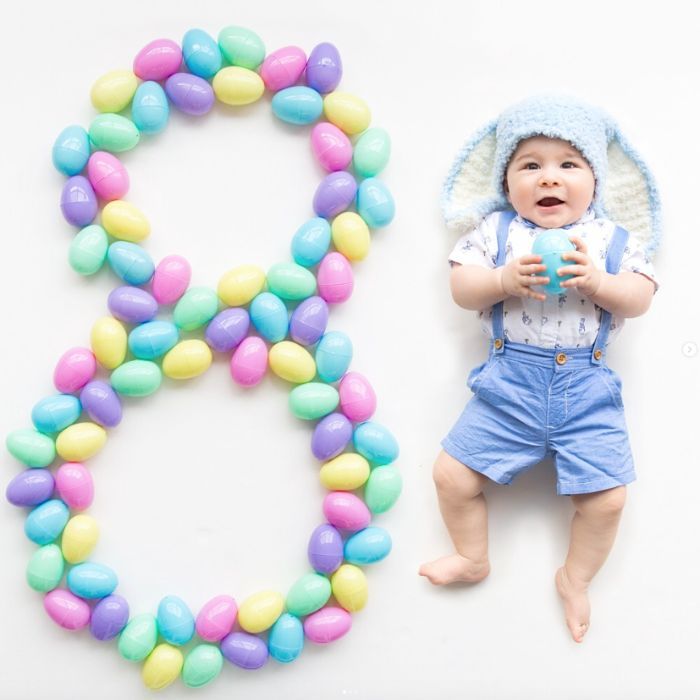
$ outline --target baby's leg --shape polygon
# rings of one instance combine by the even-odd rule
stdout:
[[[567,624],[575,641],[580,643],[589,627],[590,613],[587,591],[589,584],[605,561],[613,545],[626,495],[626,487],[621,486],[599,492],[572,496],[576,512],[572,520],[570,544],[565,565],[557,571],[555,580],[558,591],[564,603]]]
[[[420,566],[419,574],[425,576],[434,584],[447,584],[455,581],[478,582],[489,574],[488,549],[487,516],[486,502],[482,490],[487,478],[459,462],[442,450],[434,465],[433,476],[436,487],[441,513],[457,553]]]

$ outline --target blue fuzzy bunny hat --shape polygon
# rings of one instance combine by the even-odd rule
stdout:
[[[654,178],[645,163],[622,135],[616,123],[603,111],[570,97],[558,95],[544,95],[527,99],[508,108],[496,119],[475,133],[465,144],[454,161],[443,188],[442,211],[448,228],[461,235],[475,228],[485,216],[493,212],[511,209],[503,187],[506,168],[519,142],[533,136],[542,135],[567,141],[579,150],[592,168],[596,182],[592,206],[597,216],[608,218],[633,233],[642,244],[648,256],[653,257],[661,240],[661,219],[659,198]]]

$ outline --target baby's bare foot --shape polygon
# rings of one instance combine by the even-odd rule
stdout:
[[[580,643],[590,626],[590,608],[586,584],[579,584],[571,580],[564,566],[556,572],[555,580],[558,592],[564,604],[566,621],[575,642]]]
[[[422,565],[419,570],[419,574],[426,577],[435,585],[443,585],[459,581],[473,583],[481,581],[489,574],[490,568],[488,560],[477,562],[456,553]]]

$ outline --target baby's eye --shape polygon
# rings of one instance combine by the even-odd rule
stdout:
[[[535,162],[528,162],[524,164],[524,169],[530,170],[534,170],[539,168],[538,164]]]
[[[564,168],[573,168],[577,167],[575,163],[571,161],[567,161],[563,162],[561,167]]]

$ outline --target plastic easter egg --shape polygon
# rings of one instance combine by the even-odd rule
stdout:
[[[350,612],[356,612],[362,609],[366,605],[368,594],[366,577],[360,568],[351,564],[344,564],[332,575],[331,580],[333,594],[337,602],[346,610]]]
[[[110,267],[119,278],[129,285],[136,286],[147,283],[154,275],[154,264],[149,254],[139,245],[125,241],[117,241],[108,246],[107,257]]]
[[[55,483],[57,492],[61,499],[73,510],[83,510],[91,505],[94,495],[94,486],[92,476],[82,463],[74,462],[68,462],[61,465],[55,474]]]
[[[59,360],[54,371],[54,384],[57,390],[63,393],[72,393],[77,391],[89,381],[94,376],[96,369],[96,359],[92,352],[85,348],[77,347],[70,349],[63,354]]]
[[[231,596],[219,595],[207,602],[198,613],[196,620],[196,631],[201,638],[209,642],[218,642],[230,633],[237,616],[238,607],[235,600]]]
[[[172,684],[179,676],[182,670],[184,661],[182,653],[180,650],[168,644],[159,644],[153,650],[144,663],[142,670],[142,679],[147,688],[151,690],[160,690]]]
[[[56,438],[56,450],[61,457],[67,461],[76,462],[87,460],[101,450],[106,441],[107,435],[103,427],[91,422],[80,422],[72,425],[64,429]]]
[[[399,451],[398,443],[388,429],[372,420],[357,426],[353,438],[355,449],[374,465],[385,465],[391,463],[397,458]]]
[[[247,335],[250,323],[249,313],[245,309],[237,308],[229,308],[217,314],[208,325],[205,334],[205,340],[213,349],[219,352],[228,352],[234,349]]]
[[[323,94],[331,92],[336,88],[342,78],[342,62],[338,51],[333,44],[325,42],[317,45],[311,52],[308,59],[306,69],[306,81],[308,85]]]
[[[353,156],[353,147],[348,137],[336,126],[328,122],[322,122],[313,127],[311,134],[311,144],[314,155],[322,167],[329,172],[344,170],[348,167]]]
[[[129,607],[127,602],[122,596],[116,595],[110,595],[99,601],[93,610],[90,622],[90,629],[92,636],[101,641],[104,641],[112,639],[121,633],[128,621],[129,615]]]
[[[330,385],[318,382],[309,382],[296,387],[290,392],[289,401],[290,409],[297,418],[308,420],[316,420],[334,411],[338,404],[339,398],[337,390]]]
[[[120,115],[111,114],[100,114],[92,120],[89,130],[89,137],[94,150],[102,150],[112,152],[121,152],[130,150],[136,146],[140,139],[140,133],[135,123],[129,119]]]
[[[67,574],[67,584],[72,593],[85,599],[94,599],[103,598],[112,593],[118,584],[117,576],[112,569],[104,565],[92,562],[86,562],[74,566]]]
[[[184,62],[191,73],[205,79],[211,79],[220,69],[222,65],[222,56],[217,42],[206,32],[200,29],[191,29],[186,32],[182,41],[182,50]]]
[[[118,200],[125,196],[129,188],[129,179],[127,171],[119,159],[105,151],[97,151],[90,156],[87,165],[88,178],[96,194],[102,199],[106,201]]]
[[[118,645],[119,652],[123,658],[132,661],[141,661],[147,657],[155,647],[157,639],[158,631],[156,619],[153,615],[146,613],[137,616],[130,620],[119,636]]]
[[[319,217],[315,217],[305,222],[296,232],[291,243],[292,255],[297,264],[309,267],[317,264],[328,251],[331,239],[330,226],[326,219]]]
[[[76,226],[83,227],[92,223],[97,213],[98,204],[96,196],[88,179],[79,174],[68,179],[64,185],[62,191],[60,205],[63,215],[67,222]]]
[[[265,57],[266,52],[264,44],[260,37],[254,32],[245,28],[231,25],[221,30],[218,36],[218,44],[223,55],[230,64],[254,70],[261,64]]]
[[[225,637],[222,641],[220,647],[223,655],[228,661],[237,666],[248,670],[252,670],[260,668],[265,664],[268,658],[268,650],[266,644],[260,637],[242,632],[233,632]]]
[[[94,353],[93,362],[95,358],[105,369],[113,369],[121,365],[125,358],[127,349],[127,333],[123,325],[117,320],[111,317],[102,317],[95,322],[91,331],[91,346]]]
[[[313,296],[303,301],[292,313],[290,321],[290,336],[294,341],[303,345],[313,345],[319,340],[325,331],[328,320],[328,307],[326,303],[321,297]]]
[[[357,192],[357,183],[351,174],[345,171],[338,171],[327,175],[317,187],[313,200],[313,209],[317,215],[328,219],[336,216],[345,210],[353,201]]]
[[[361,183],[357,193],[357,210],[359,214],[370,227],[375,228],[387,225],[393,220],[395,212],[395,205],[392,197],[386,185],[380,180],[376,178],[368,178]]]
[[[402,489],[402,479],[400,474],[396,468],[392,466],[380,466],[373,469],[365,487],[364,499],[371,512],[375,514],[382,513],[390,509],[394,505],[400,494]]]
[[[329,303],[341,303],[347,300],[352,294],[354,283],[354,279],[351,266],[347,258],[338,252],[331,252],[326,255],[321,262],[318,271],[318,288],[320,296]]]
[[[210,348],[202,339],[188,339],[180,342],[167,352],[163,359],[162,370],[165,375],[174,379],[188,379],[196,377],[202,374],[210,367],[213,358]]]
[[[352,619],[350,615],[347,611],[339,607],[331,606],[322,609],[314,613],[305,619],[304,624],[304,631],[307,638],[313,642],[320,644],[329,643],[338,639],[345,635],[350,629],[352,625]]]
[[[318,374],[323,381],[330,383],[339,380],[346,372],[352,360],[353,350],[351,339],[344,333],[339,331],[332,331],[323,335],[316,350],[315,356]]]
[[[312,437],[311,449],[315,457],[320,460],[328,460],[342,453],[352,437],[352,425],[346,416],[340,413],[332,413],[324,418],[316,425]]]
[[[267,281],[270,292],[285,300],[298,301],[313,295],[316,290],[316,277],[307,269],[294,263],[279,263],[272,266],[267,273]]]
[[[6,446],[9,452],[18,460],[30,467],[48,467],[55,457],[56,452],[54,441],[49,437],[33,429],[26,428],[13,431],[6,437]]]
[[[115,200],[106,204],[102,211],[102,227],[112,236],[119,239],[136,243],[145,239],[150,233],[150,224],[144,214],[132,204],[123,200]]]
[[[202,687],[216,678],[221,671],[223,664],[223,657],[219,647],[211,644],[200,644],[191,649],[185,658],[182,673],[183,682],[187,687],[196,688]]]
[[[248,336],[238,346],[232,356],[230,366],[230,372],[233,379],[237,384],[247,387],[258,384],[262,379],[267,369],[268,355],[267,348],[263,340],[255,336]]]
[[[169,39],[157,39],[150,42],[140,50],[133,62],[133,72],[143,80],[162,81],[178,71],[182,62],[182,52],[180,46],[175,42]]]
[[[374,177],[383,170],[389,160],[391,149],[390,137],[387,131],[377,126],[366,130],[359,138],[354,148],[352,156],[354,171],[362,178]]]
[[[206,80],[190,73],[176,73],[167,79],[165,86],[166,93],[175,107],[186,114],[198,116],[208,113],[214,105],[215,97],[212,87]]]
[[[141,324],[132,329],[128,337],[128,346],[134,356],[139,359],[152,360],[162,356],[177,344],[179,335],[177,327],[172,322],[156,320]]]
[[[376,408],[376,395],[369,381],[362,374],[355,372],[349,372],[342,379],[338,387],[341,410],[349,419],[355,422],[362,422],[368,420],[373,414]]]
[[[78,418],[82,410],[81,403],[75,396],[68,394],[58,394],[41,399],[32,409],[32,421],[37,430],[43,433],[54,433],[59,432],[75,422]]]
[[[194,330],[208,323],[216,314],[218,310],[218,298],[215,291],[206,287],[192,287],[184,294],[177,303],[173,311],[173,320],[176,326],[184,331]]]
[[[295,86],[282,89],[273,97],[271,105],[273,113],[281,120],[294,125],[307,125],[312,123],[320,117],[323,111],[323,100],[320,94],[311,88],[303,86]]]
[[[371,113],[366,103],[360,97],[344,92],[334,91],[324,97],[324,112],[328,120],[350,136],[367,130],[371,120]]]
[[[323,511],[329,523],[338,528],[353,531],[357,531],[367,527],[371,519],[371,515],[364,502],[352,493],[341,491],[333,491],[326,495],[323,502]]]
[[[265,284],[265,273],[260,267],[253,265],[241,265],[230,270],[222,276],[218,283],[217,290],[219,297],[226,305],[234,307],[248,304],[261,292]]]
[[[52,158],[54,166],[61,173],[68,176],[78,175],[84,168],[88,161],[90,154],[90,143],[87,131],[82,126],[72,125],[65,128],[57,137],[52,148]]]
[[[20,507],[29,507],[38,505],[50,499],[54,489],[54,477],[48,469],[30,468],[18,474],[11,480],[6,489],[6,499],[13,505]]]
[[[69,591],[57,588],[47,593],[44,599],[44,608],[53,621],[64,629],[71,630],[76,630],[81,629],[87,626],[89,622],[91,612],[88,603],[73,594]]]
[[[79,514],[72,517],[66,525],[63,531],[61,545],[61,550],[66,561],[71,564],[76,564],[85,561],[92,552],[97,542],[99,535],[99,528],[95,520],[90,515],[84,514]]]
[[[391,538],[388,532],[382,528],[376,527],[368,527],[356,533],[349,537],[345,544],[344,551],[344,557],[350,564],[363,565],[375,563],[383,559],[390,553],[392,546]]]
[[[109,244],[107,234],[100,225],[89,225],[81,230],[74,238],[69,249],[69,262],[72,268],[78,273],[86,276],[94,274],[101,269],[106,259]]]
[[[107,113],[118,113],[125,109],[131,102],[139,82],[133,71],[117,69],[109,72],[99,77],[91,88],[90,97],[92,104],[98,112]]]
[[[256,634],[268,629],[272,626],[282,613],[284,609],[284,598],[279,592],[268,590],[249,596],[240,606],[238,613],[238,623],[242,629],[252,634]]]
[[[267,88],[272,91],[277,91],[294,85],[299,79],[305,68],[307,59],[303,50],[296,46],[287,46],[272,52],[266,57],[260,67],[260,74]]]
[[[557,276],[557,270],[562,267],[577,264],[572,260],[562,260],[562,253],[576,250],[575,245],[570,241],[568,232],[564,229],[547,229],[537,234],[532,246],[532,253],[542,257],[542,264],[546,266],[546,270],[539,275],[549,277],[549,284],[537,286],[537,290],[541,289],[543,293],[554,295],[564,293],[568,288],[561,288],[561,282],[571,279],[573,275]]]
[[[268,642],[270,655],[277,661],[283,663],[288,663],[294,661],[300,654],[303,649],[304,639],[304,635],[303,626],[299,618],[288,613],[284,613],[271,628]]]
[[[278,342],[286,337],[289,325],[289,321],[287,309],[284,303],[277,295],[270,292],[262,292],[255,297],[250,306],[250,317],[257,331],[269,342]]]
[[[163,598],[159,604],[157,618],[160,635],[170,644],[181,645],[186,644],[194,636],[195,626],[194,617],[183,600],[176,596],[170,595]]]
[[[353,212],[343,212],[334,219],[331,228],[333,243],[338,251],[351,261],[361,261],[368,255],[370,244],[370,231],[364,220],[357,214]]]
[[[81,390],[80,399],[83,408],[93,421],[105,427],[113,427],[121,423],[122,413],[121,403],[117,395],[109,384],[103,381],[91,381]]]
[[[148,134],[158,133],[166,127],[169,119],[169,103],[165,92],[159,83],[152,81],[146,81],[139,86],[133,98],[131,113],[134,124],[140,132]]]
[[[25,521],[24,527],[25,533],[29,539],[40,545],[45,545],[53,542],[61,533],[69,519],[69,511],[63,500],[53,499],[45,502],[30,511]]]
[[[258,100],[264,94],[264,83],[258,74],[246,68],[235,66],[229,66],[221,69],[214,77],[212,86],[217,99],[225,104],[233,106],[238,106],[250,104]]]
[[[354,453],[346,453],[338,456],[325,463],[321,469],[319,476],[322,484],[330,490],[343,491],[350,491],[361,487],[368,479],[370,472],[369,464],[361,455]]]
[[[27,567],[26,574],[27,583],[33,589],[40,592],[47,592],[57,587],[62,579],[64,571],[64,559],[58,546],[54,544],[48,544],[38,549],[32,556]]]
[[[289,341],[283,341],[273,345],[270,349],[268,358],[270,369],[278,376],[287,381],[299,384],[311,381],[316,373],[315,362],[309,352],[299,344]]]
[[[343,558],[343,541],[341,536],[337,529],[329,524],[325,523],[317,527],[313,532],[309,540],[307,552],[309,561],[311,565],[317,572],[328,574],[333,572],[342,564]]]
[[[331,585],[328,579],[324,576],[317,573],[310,573],[303,576],[294,583],[287,595],[286,602],[286,607],[290,614],[299,617],[305,616],[323,607],[331,596]]]
[[[162,381],[162,375],[160,367],[155,362],[144,360],[133,360],[120,365],[112,374],[110,380],[112,386],[120,395],[132,397],[142,397],[152,394],[159,388]]]
[[[177,302],[184,293],[189,285],[191,277],[191,267],[187,260],[177,255],[169,255],[162,259],[155,269],[152,282],[152,292],[155,299],[162,305],[168,305]]]
[[[122,286],[114,289],[108,296],[108,307],[113,316],[119,320],[133,324],[143,323],[152,320],[157,313],[158,305],[154,298],[146,290],[132,286]]]

